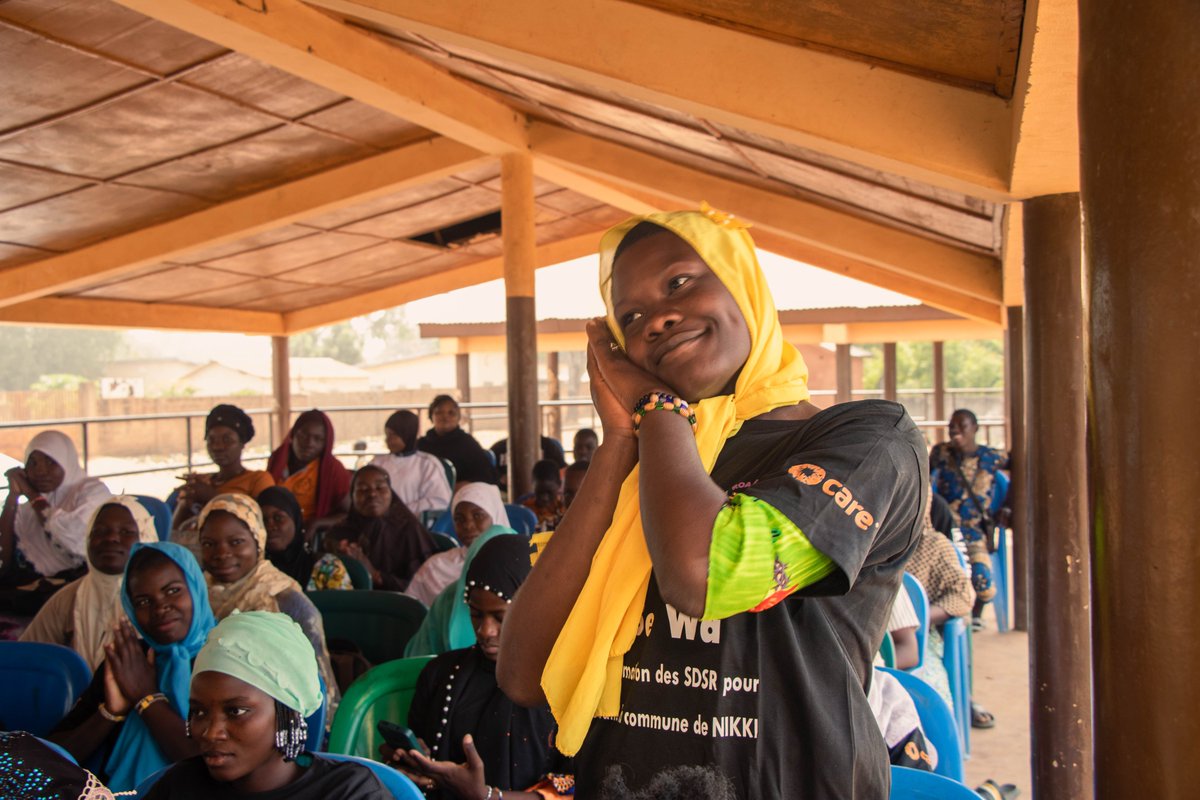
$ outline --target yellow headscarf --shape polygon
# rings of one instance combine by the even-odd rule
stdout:
[[[692,246],[732,295],[747,323],[751,339],[751,350],[731,394],[704,399],[694,408],[698,421],[696,440],[702,463],[709,473],[726,441],[737,433],[744,421],[772,410],[808,399],[807,368],[800,353],[784,340],[777,313],[745,224],[706,205],[699,211],[656,213],[627,220],[605,233],[600,244],[600,289],[607,308],[609,328],[619,343],[625,344],[613,312],[611,286],[614,255],[622,239],[640,222],[651,222],[672,232]],[[559,726],[556,746],[568,756],[578,752],[594,716],[614,717],[619,711],[622,660],[635,638],[652,568],[641,524],[637,466],[623,483],[611,525],[597,549],[587,581],[553,648],[543,673],[542,686]]]

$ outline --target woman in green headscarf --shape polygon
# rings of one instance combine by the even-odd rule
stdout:
[[[181,761],[164,774],[145,796],[150,800],[195,800],[278,792],[291,800],[383,800],[392,796],[367,767],[354,763],[326,761],[303,750],[310,734],[304,718],[318,710],[323,702],[314,652],[300,626],[283,613],[254,611],[230,615],[214,629],[196,659],[192,675],[187,731],[201,755]]]

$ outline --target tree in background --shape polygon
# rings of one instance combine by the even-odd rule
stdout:
[[[91,380],[101,377],[102,367],[120,353],[123,343],[123,333],[109,330],[6,326],[4,333],[4,347],[0,349],[0,390],[28,390],[46,374],[67,374]]]
[[[1001,340],[963,340],[946,342],[944,349],[946,386],[956,388],[997,388],[1003,385],[1004,364],[1003,347]],[[897,389],[927,389],[932,387],[932,344],[928,342],[899,342],[897,346]],[[872,354],[863,362],[863,388],[882,388],[883,362],[882,345],[864,345]]]
[[[289,355],[293,357],[329,357],[347,364],[357,365],[362,359],[363,337],[349,322],[344,322],[315,329],[290,337],[289,344]]]

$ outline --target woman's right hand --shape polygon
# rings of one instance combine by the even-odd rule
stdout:
[[[8,469],[6,473],[6,478],[8,482],[10,496],[14,498],[21,495],[28,497],[32,497],[38,494],[34,490],[28,479],[24,468],[19,466]]]
[[[635,435],[632,420],[632,404],[626,405],[606,379],[600,365],[599,357],[607,357],[609,353],[598,354],[598,349],[611,350],[611,336],[604,324],[594,320],[588,323],[589,346],[587,352],[587,370],[592,400],[600,418],[605,441],[614,436],[627,436],[631,438]]]

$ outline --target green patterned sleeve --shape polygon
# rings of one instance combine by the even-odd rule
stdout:
[[[798,527],[785,514],[761,499],[736,492],[717,515],[713,528],[704,619],[720,619],[747,611],[762,611],[776,604],[795,591],[818,581],[834,571],[835,563],[815,547]]]

